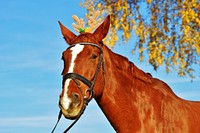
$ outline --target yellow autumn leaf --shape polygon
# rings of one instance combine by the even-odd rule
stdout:
[[[84,0],[81,5],[87,9],[87,13],[86,18],[93,14],[94,9],[100,11],[103,19],[107,14],[111,14],[111,27],[114,27],[114,29],[111,28],[109,34],[106,39],[105,43],[113,48],[121,38],[128,43],[133,34],[135,38],[136,36],[135,42],[130,42],[130,44],[134,44],[133,46],[134,50],[134,54],[139,54],[140,58],[139,60],[142,61],[145,59],[156,69],[159,66],[166,65],[166,73],[174,69],[180,75],[185,76],[185,74],[189,74],[190,78],[191,76],[189,69],[195,62],[189,54],[191,54],[191,49],[195,51],[192,56],[196,56],[200,61],[200,37],[199,33],[200,25],[200,1],[196,0],[191,0],[177,1],[173,4],[168,0],[164,0],[163,2],[159,2],[151,0],[145,0],[147,6],[143,7],[140,1],[136,1],[134,2],[126,0],[120,0],[113,2],[109,0],[100,1],[94,0]],[[140,54],[144,52],[144,55]],[[189,60],[189,63],[185,62]]]

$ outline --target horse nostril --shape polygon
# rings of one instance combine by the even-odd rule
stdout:
[[[77,107],[80,103],[80,97],[78,93],[72,93],[72,103],[74,107]]]

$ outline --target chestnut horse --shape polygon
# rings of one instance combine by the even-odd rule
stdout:
[[[59,106],[64,116],[69,119],[76,119],[81,115],[89,101],[94,98],[116,132],[121,133],[168,133],[200,133],[200,102],[186,101],[176,96],[168,85],[162,81],[153,77],[149,74],[142,71],[126,58],[111,51],[102,41],[106,36],[109,30],[110,22],[110,16],[107,16],[104,22],[92,33],[82,33],[77,36],[60,23],[61,30],[64,37],[69,46],[63,53],[62,58],[64,61],[64,68],[62,73],[63,77],[63,87],[62,92],[60,95]]]

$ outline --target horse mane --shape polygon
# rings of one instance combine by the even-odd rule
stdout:
[[[130,74],[130,72],[133,76],[134,77],[142,81],[147,83],[151,83],[152,81],[152,77],[150,73],[146,73],[140,69],[130,61],[128,60],[129,59],[123,56],[113,52],[108,48],[107,49],[109,52],[112,63],[113,64],[115,64],[116,68],[120,70],[121,71],[125,71]]]
[[[111,62],[119,71],[123,71],[127,73],[124,74],[132,75],[132,77],[136,79],[142,81],[140,82],[147,83],[153,85],[154,88],[160,91],[164,94],[167,95],[167,94],[171,94],[176,97],[177,97],[176,95],[168,85],[164,82],[163,81],[156,78],[153,78],[151,74],[149,73],[147,73],[140,69],[125,57],[116,53],[112,52],[106,45],[106,48],[109,53],[110,59],[111,57]],[[169,92],[171,93],[168,93]]]

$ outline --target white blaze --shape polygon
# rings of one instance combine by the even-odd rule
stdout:
[[[68,72],[69,73],[73,72],[74,66],[75,66],[75,62],[74,62],[78,54],[83,50],[84,46],[84,45],[77,44],[76,46],[75,44],[75,46],[71,48],[72,52],[72,57],[70,66]],[[64,94],[62,100],[61,98],[61,103],[64,109],[66,110],[68,109],[71,102],[71,100],[68,96],[67,94],[69,83],[71,79],[67,79],[65,82],[64,87]]]

